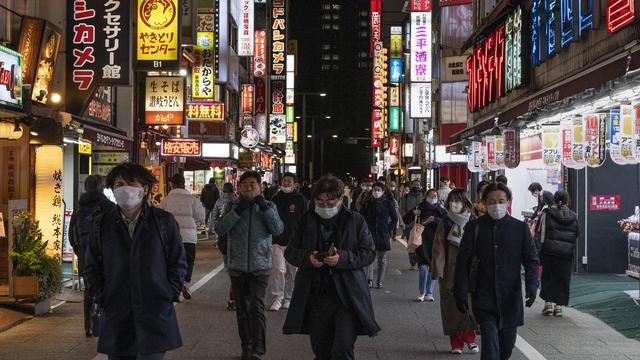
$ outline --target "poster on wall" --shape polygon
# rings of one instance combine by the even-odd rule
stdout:
[[[500,170],[505,168],[504,147],[504,136],[502,135],[496,135],[495,138],[495,163],[496,167]]]
[[[519,165],[520,161],[520,134],[518,129],[506,129],[503,131],[504,143],[504,156],[505,164],[506,168],[513,169]]]
[[[158,206],[164,197],[164,170],[162,166],[148,166],[147,168],[156,178],[157,182],[153,186],[150,193],[149,199],[153,206]]]
[[[490,171],[495,171],[499,169],[496,163],[496,140],[495,136],[487,136],[485,139],[487,150],[487,165]]]
[[[556,168],[560,167],[561,163],[561,127],[556,125],[547,125],[542,127],[542,140],[543,146],[542,150],[543,154],[543,162],[546,168]]]
[[[606,155],[606,126],[607,114],[600,113],[598,114],[589,114],[585,115],[585,157],[586,165],[593,168],[601,166],[604,163]]]
[[[572,124],[572,119],[564,119],[561,123],[562,142],[561,149],[562,149],[561,156],[561,161],[563,166],[570,168],[576,168],[573,160],[572,153],[572,144],[573,138],[572,133],[573,129]]]
[[[620,129],[621,125],[620,117],[621,113],[620,109],[611,109],[609,116],[609,153],[611,158],[616,164],[621,165],[627,164],[621,154],[621,133]]]
[[[487,172],[491,170],[490,169],[488,163],[488,156],[489,158],[488,151],[488,147],[487,140],[488,139],[484,138],[481,143],[480,160],[480,167],[483,172]]]
[[[282,144],[286,143],[287,138],[286,127],[286,115],[273,115],[273,113],[270,117],[270,135],[269,142],[275,144]]]
[[[572,118],[572,144],[571,151],[573,164],[575,169],[581,169],[586,166],[585,157],[585,138],[584,121],[582,116],[576,116]]]
[[[615,211],[620,210],[621,200],[620,195],[590,195],[590,211]]]
[[[620,153],[623,159],[626,164],[635,164],[637,163],[635,151],[635,138],[634,140],[635,124],[636,120],[632,105],[620,105]]]

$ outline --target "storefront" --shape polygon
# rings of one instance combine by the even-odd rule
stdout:
[[[617,220],[628,217],[640,202],[640,172],[638,150],[640,135],[640,107],[635,106],[640,99],[640,88],[634,84],[640,79],[640,45],[636,39],[640,24],[633,23],[612,27],[613,19],[602,19],[607,26],[594,28],[589,17],[579,33],[576,28],[566,32],[560,43],[553,33],[549,36],[539,22],[546,16],[539,6],[541,0],[534,0],[532,18],[523,17],[520,8],[504,10],[502,16],[491,16],[498,21],[475,33],[489,35],[476,37],[472,56],[467,59],[468,80],[468,106],[474,117],[473,125],[451,136],[450,152],[467,154],[469,172],[478,174],[474,179],[485,177],[493,179],[498,173],[504,173],[514,194],[512,213],[516,217],[535,206],[536,201],[527,190],[530,183],[539,182],[545,190],[567,189],[572,197],[572,209],[577,212],[582,227],[575,262],[577,271],[624,273],[629,265],[629,251],[626,234],[618,227]],[[505,56],[491,57],[495,63],[489,76],[481,76],[486,55],[494,51]],[[524,42],[523,36],[531,36]]]

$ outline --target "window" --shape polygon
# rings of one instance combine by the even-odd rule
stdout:
[[[332,27],[333,30],[339,31],[340,29],[340,25],[337,24],[333,24]]]
[[[331,29],[331,25],[329,24],[322,24],[322,30],[329,30]]]
[[[331,15],[329,14],[323,14],[322,17],[323,20],[331,20]]]
[[[332,17],[333,20],[338,20],[340,19],[340,15],[338,14],[333,14]]]
[[[368,37],[369,36],[368,32],[364,31],[360,31],[362,32],[359,32],[359,37],[364,38]]]
[[[369,68],[368,67],[368,62],[364,62],[360,61],[362,62],[358,62],[358,68],[363,69]]]
[[[321,68],[323,70],[329,70],[331,69],[331,65],[327,64],[323,64]]]
[[[331,60],[331,56],[329,54],[325,54],[322,56],[322,60],[328,61]]]
[[[361,58],[366,58],[368,57],[368,53],[363,51],[362,51],[358,53],[358,57]]]
[[[339,60],[340,56],[339,58],[339,55],[335,54],[332,55],[332,60],[336,61]]]
[[[332,9],[336,11],[342,10],[341,9],[341,5],[337,4],[333,4],[335,5],[332,5]]]
[[[324,4],[322,7],[323,10],[329,10],[331,9],[331,5],[329,4]]]
[[[366,21],[360,21],[359,24],[362,28],[363,27],[367,28],[368,26],[368,22]]]
[[[335,64],[332,66],[333,70],[338,70],[340,68],[339,65]]]
[[[359,14],[361,17],[368,17],[368,15],[369,15],[367,11],[360,11]]]
[[[331,49],[331,45],[329,44],[323,44],[322,47],[323,50],[329,50]]]

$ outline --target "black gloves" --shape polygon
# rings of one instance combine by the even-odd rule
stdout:
[[[239,202],[234,211],[239,215],[241,215],[245,210],[249,208],[251,204],[251,200],[245,197],[241,197]]]
[[[262,211],[266,210],[268,207],[266,200],[263,195],[258,195],[258,196],[254,198],[254,203],[258,205]]]
[[[456,307],[460,313],[465,314],[469,311],[468,304],[466,297],[463,299],[461,298],[457,298],[455,299],[456,303]]]
[[[536,299],[537,295],[537,290],[535,289],[527,289],[526,292],[526,300],[525,304],[528,308],[532,306],[534,303]]]

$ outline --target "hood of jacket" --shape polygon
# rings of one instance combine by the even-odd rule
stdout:
[[[554,206],[547,209],[547,215],[553,218],[558,224],[565,225],[569,225],[577,221],[577,215],[572,211],[566,207],[560,208]]]
[[[81,195],[78,201],[78,204],[82,206],[92,206],[103,200],[108,200],[108,199],[103,193],[95,191],[90,191],[92,192],[86,192]]]

